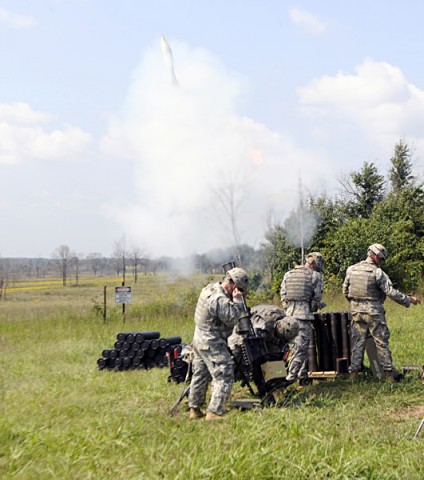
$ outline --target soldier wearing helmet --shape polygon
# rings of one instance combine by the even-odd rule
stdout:
[[[390,333],[386,323],[384,302],[387,297],[408,308],[411,303],[415,305],[421,302],[416,297],[407,295],[395,289],[387,274],[379,267],[387,259],[388,253],[383,245],[376,243],[369,246],[366,259],[348,268],[343,285],[343,294],[350,303],[352,318],[352,349],[350,371],[354,378],[362,368],[366,342],[368,332],[374,339],[379,360],[383,368],[387,381],[399,381],[403,376],[394,370],[389,344]]]
[[[261,304],[253,307],[250,310],[252,326],[258,335],[264,338],[270,357],[280,359],[286,345],[294,339],[299,331],[299,325],[295,318],[286,316],[285,312],[280,308],[274,305],[266,304]],[[240,362],[242,355],[241,347],[243,343],[243,338],[238,332],[238,327],[235,326],[233,332],[228,340],[228,344],[236,360]]]
[[[315,271],[322,272],[323,272],[325,264],[324,258],[320,252],[310,252],[306,257],[306,262],[311,263],[309,264],[315,265]]]
[[[324,258],[320,252],[311,252],[305,258],[306,262],[304,266],[298,266],[287,272],[284,276],[280,289],[281,301],[287,315],[295,317],[299,325],[299,332],[294,341],[294,350],[286,381],[291,384],[299,378],[300,383],[306,383],[308,380],[308,375],[306,367],[307,349],[312,337],[312,321],[314,318],[313,313],[326,305],[322,303],[323,287],[323,281],[321,273],[324,267]]]
[[[220,419],[224,412],[225,402],[230,398],[234,377],[233,361],[227,347],[227,340],[239,318],[243,308],[243,295],[247,292],[249,285],[249,279],[246,271],[241,268],[232,268],[226,274],[223,281],[207,285],[201,292],[195,309],[195,328],[193,342],[193,374],[190,386],[189,402],[190,412],[190,419],[198,419],[204,416],[201,408],[205,404],[208,385],[212,381],[214,386],[209,405],[207,409],[206,420]]]
[[[235,267],[227,271],[225,278],[229,279],[232,283],[236,285],[239,291],[246,293],[249,288],[249,279],[247,273],[243,268]]]

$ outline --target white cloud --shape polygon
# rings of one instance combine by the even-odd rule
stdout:
[[[305,113],[315,120],[325,118],[333,121],[332,127],[338,128],[336,123],[352,123],[358,127],[375,142],[379,144],[386,150],[390,150],[401,137],[421,149],[424,148],[424,133],[422,129],[424,122],[424,91],[409,83],[399,68],[384,62],[377,62],[367,59],[355,69],[355,74],[340,72],[334,76],[325,76],[314,80],[307,85],[298,89],[299,99]]]
[[[296,8],[291,8],[289,12],[290,18],[293,23],[308,33],[315,35],[319,35],[324,33],[327,29],[327,25],[317,16],[307,11]]]
[[[294,207],[299,172],[303,169],[316,174],[315,178],[329,173],[324,160],[309,155],[263,125],[237,113],[237,102],[247,86],[244,80],[226,69],[207,52],[176,43],[172,47],[179,86],[175,87],[163,62],[159,47],[148,53],[135,74],[127,96],[127,100],[120,113],[111,117],[107,136],[103,140],[102,148],[105,153],[119,157],[125,156],[134,160],[138,201],[119,211],[110,206],[105,207],[114,218],[120,218],[128,234],[142,239],[152,254],[181,255],[195,251],[202,252],[214,247],[234,244],[229,228],[224,229],[211,217],[218,216],[228,223],[214,192],[233,183],[243,202],[237,220],[243,241],[255,245],[262,237],[267,210],[272,206],[288,210]]]
[[[35,20],[31,17],[26,15],[22,15],[13,13],[1,7],[0,8],[0,23],[3,23],[13,27],[18,27],[18,28],[31,26],[35,24]]]
[[[0,104],[0,165],[15,165],[30,160],[66,161],[79,160],[81,156],[85,154],[91,142],[91,135],[76,127],[66,125],[61,129],[54,129],[46,131],[44,125],[52,121],[55,117],[49,113],[34,111],[29,105],[22,103],[14,104]]]
[[[31,125],[48,122],[54,119],[54,116],[52,114],[45,112],[39,112],[35,111],[27,104],[23,102],[15,102],[17,103],[5,104],[0,104],[0,122],[13,123],[17,123],[21,125]]]

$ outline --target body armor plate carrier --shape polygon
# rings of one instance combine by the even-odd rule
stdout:
[[[288,272],[286,279],[286,301],[303,301],[310,302],[313,296],[313,292],[312,281],[313,271],[306,267],[298,267]]]
[[[351,267],[350,274],[350,281],[348,295],[349,298],[360,300],[366,300],[384,302],[385,298],[385,295],[377,285],[375,275],[376,265],[363,261]]]

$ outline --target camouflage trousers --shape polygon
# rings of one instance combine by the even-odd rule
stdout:
[[[392,357],[388,346],[390,335],[386,322],[384,313],[378,314],[374,314],[357,312],[352,314],[351,332],[352,336],[352,347],[350,372],[361,371],[364,356],[368,331],[374,339],[375,344],[379,361],[384,370],[389,371],[393,369]]]
[[[312,322],[310,321],[298,319],[300,330],[294,341],[293,355],[290,361],[288,374],[286,379],[293,382],[299,378],[307,378],[308,374],[306,364],[309,343],[312,339]]]
[[[203,344],[199,345],[193,342],[194,357],[193,358],[193,375],[190,385],[189,402],[189,406],[193,408],[201,408],[205,403],[208,386],[211,381],[213,382],[213,389],[209,405],[206,411],[222,415],[224,412],[224,407],[226,402],[230,399],[232,387],[234,382],[234,364],[232,359],[225,344],[212,346]]]

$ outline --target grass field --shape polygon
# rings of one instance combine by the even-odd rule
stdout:
[[[194,306],[200,289],[209,279],[205,276],[190,278],[167,278],[159,276],[140,276],[140,282],[133,289],[133,304],[128,306],[124,325],[121,307],[114,305],[113,286],[121,284],[118,279],[102,280],[81,279],[79,287],[58,288],[54,283],[43,289],[41,284],[22,283],[7,291],[6,300],[0,301],[2,410],[0,438],[0,477],[6,479],[126,479],[319,479],[424,479],[424,431],[414,440],[414,435],[424,414],[424,387],[415,374],[408,375],[403,383],[389,384],[368,378],[353,383],[341,377],[334,380],[317,381],[302,391],[292,386],[285,407],[243,412],[233,408],[219,424],[189,421],[184,400],[176,417],[170,418],[167,413],[180,394],[183,385],[168,382],[169,369],[134,370],[121,372],[98,370],[96,362],[104,349],[112,347],[118,332],[158,330],[162,336],[180,335],[185,343],[192,339]],[[396,366],[424,363],[424,306],[406,309],[387,301],[387,315],[392,334],[391,346]],[[325,298],[328,311],[346,310],[347,306],[342,297]],[[250,398],[247,389],[235,384],[233,398]],[[102,320],[103,286],[107,285],[107,321]]]

